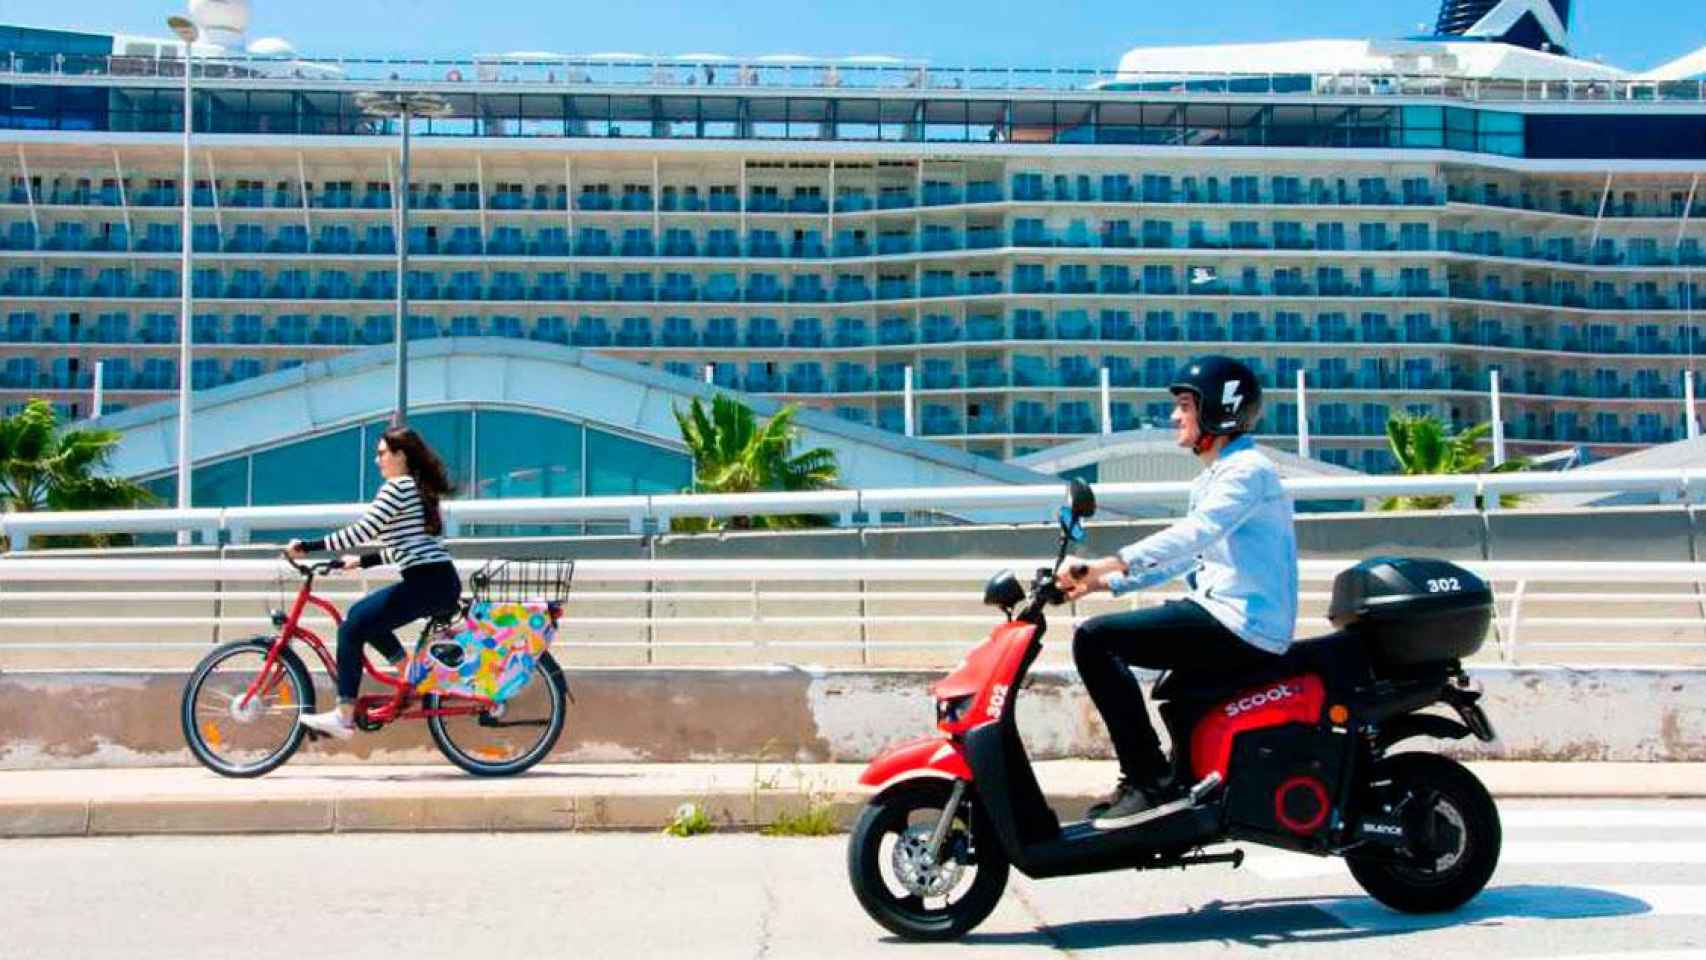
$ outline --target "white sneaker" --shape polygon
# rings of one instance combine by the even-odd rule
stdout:
[[[353,737],[356,731],[353,722],[346,722],[337,709],[323,712],[299,715],[302,725],[316,732],[339,739],[348,739]]]

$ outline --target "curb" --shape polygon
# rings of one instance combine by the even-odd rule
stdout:
[[[68,837],[362,832],[661,831],[684,802],[697,804],[719,831],[750,831],[827,808],[832,821],[844,831],[871,792],[857,785],[858,765],[549,765],[518,779],[494,781],[448,775],[438,767],[304,766],[260,780],[225,780],[197,768],[59,771],[0,774],[0,837]],[[1706,764],[1472,763],[1471,767],[1499,800],[1651,801],[1706,798]],[[1050,804],[1064,815],[1076,815],[1098,799],[1113,779],[1113,763],[1066,761],[1042,763]]]

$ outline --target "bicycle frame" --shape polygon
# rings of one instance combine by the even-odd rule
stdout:
[[[304,576],[293,603],[269,649],[259,675],[251,682],[238,706],[246,706],[251,698],[268,693],[283,679],[286,670],[281,654],[291,643],[300,640],[314,651],[329,676],[337,677],[336,662],[326,643],[314,632],[301,624],[302,615],[310,605],[324,611],[340,628],[344,617],[335,605],[313,593],[314,581],[319,574],[330,572],[334,567],[331,562],[307,565],[289,561]],[[391,694],[358,694],[355,705],[356,724],[373,729],[401,719],[423,719],[433,716],[478,716],[495,707],[496,703],[487,697],[453,692],[439,694],[439,706],[413,708],[416,693],[401,673],[380,672],[368,658],[364,648],[362,652],[364,674],[391,689]],[[460,701],[454,705],[444,706],[444,701]]]

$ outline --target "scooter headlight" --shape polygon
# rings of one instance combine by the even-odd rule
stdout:
[[[938,718],[938,722],[947,723],[957,723],[969,708],[974,700],[974,694],[939,700],[936,705]]]

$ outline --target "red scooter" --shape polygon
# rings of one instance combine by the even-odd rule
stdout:
[[[1096,508],[1091,486],[1076,479],[1060,515],[1061,541],[1054,565],[1038,569],[1028,593],[1009,570],[988,581],[984,599],[1008,618],[933,690],[940,734],[895,745],[871,761],[860,782],[880,789],[859,814],[849,839],[848,866],[852,888],[863,908],[882,926],[908,940],[948,940],[974,929],[996,907],[1013,866],[1032,878],[1242,862],[1242,850],[1206,852],[1209,845],[1241,841],[1345,859],[1353,876],[1374,898],[1400,911],[1429,912],[1451,910],[1475,896],[1493,875],[1502,842],[1499,813],[1484,786],[1464,766],[1432,752],[1387,753],[1396,743],[1418,736],[1491,740],[1494,734],[1459,663],[1482,645],[1492,614],[1492,591],[1474,574],[1443,561],[1376,557],[1343,572],[1336,578],[1329,615],[1337,633],[1297,644],[1275,666],[1236,675],[1167,673],[1154,691],[1173,746],[1173,782],[1184,786],[1135,825],[1105,832],[1084,821],[1063,824],[1045,800],[1015,725],[1015,702],[1046,632],[1045,608],[1064,601],[1053,575]],[[1422,712],[1439,703],[1452,713]]]

